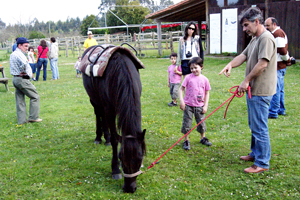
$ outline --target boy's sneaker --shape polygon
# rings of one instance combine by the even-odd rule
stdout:
[[[209,141],[206,137],[204,137],[200,140],[200,144],[201,143],[204,145],[210,146],[213,144],[210,142]]]
[[[173,101],[169,103],[168,102],[168,106],[172,107],[173,106],[177,106],[177,103],[174,103]]]
[[[187,140],[186,139],[183,143],[183,149],[186,150],[190,150],[191,149],[190,144],[191,143]]]

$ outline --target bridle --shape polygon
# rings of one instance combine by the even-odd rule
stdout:
[[[126,178],[133,178],[143,173],[144,172],[140,170],[134,173],[130,174],[128,174],[124,173],[123,168],[122,170],[122,166],[121,168],[123,173],[123,176]],[[132,135],[126,135],[125,138],[130,138],[135,139],[136,137]]]
[[[139,170],[139,171],[131,174],[127,174],[123,172],[123,176],[126,178],[132,178],[137,176],[143,173],[143,171]]]

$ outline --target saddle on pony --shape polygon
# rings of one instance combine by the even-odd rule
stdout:
[[[132,48],[136,53],[137,54],[136,50],[129,44],[127,43],[123,43],[119,46],[115,46],[111,44],[106,44],[93,46],[89,48],[84,52],[82,60],[79,67],[79,70],[88,76],[98,77],[102,77],[105,70],[110,59],[113,54],[117,52],[121,52],[122,54],[126,54],[132,61],[135,65],[137,69],[140,69],[145,68],[143,64],[129,49],[122,46],[124,44],[126,44]]]

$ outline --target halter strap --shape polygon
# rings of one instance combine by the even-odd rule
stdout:
[[[143,173],[143,171],[139,170],[138,172],[131,174],[125,174],[123,171],[123,176],[126,178],[132,178],[137,176]]]

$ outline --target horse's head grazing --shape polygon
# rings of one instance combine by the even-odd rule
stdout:
[[[146,130],[144,128],[143,132],[137,133],[137,136],[127,135],[128,136],[123,136],[122,142],[119,154],[119,159],[120,159],[124,175],[124,182],[123,191],[126,192],[130,193],[134,193],[137,187],[136,178],[140,173],[142,173],[140,170],[142,163],[144,154],[146,153],[146,149],[145,142],[144,138]]]

